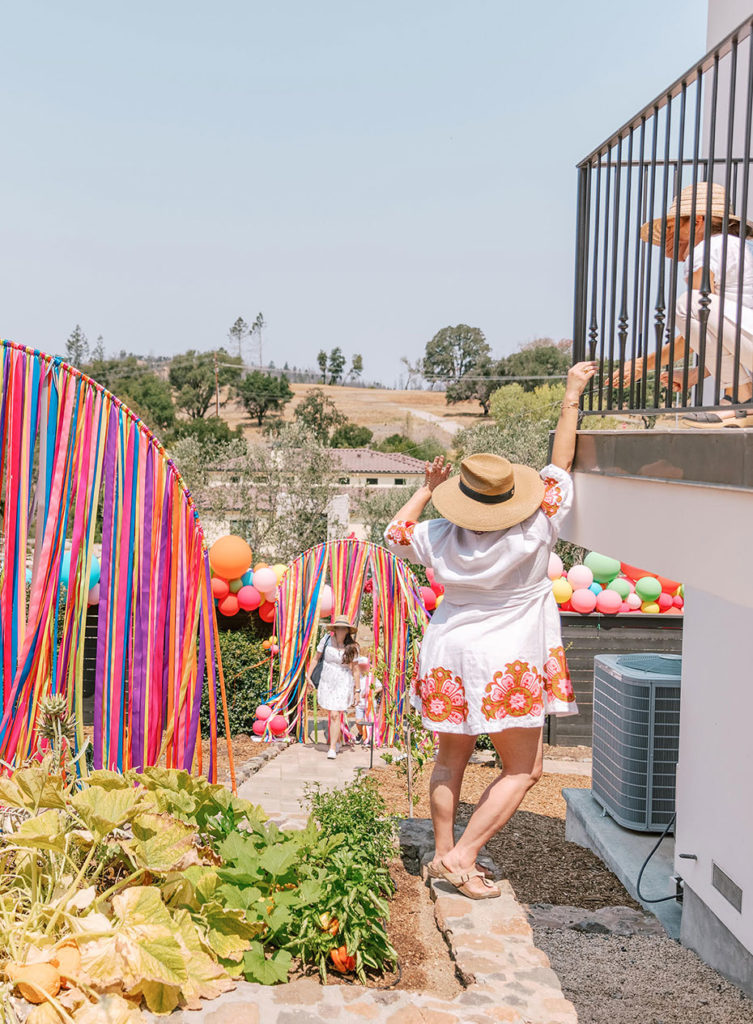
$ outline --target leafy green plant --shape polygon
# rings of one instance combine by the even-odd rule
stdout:
[[[253,626],[220,631],[220,648],[223,664],[228,705],[228,712],[231,735],[242,733],[251,734],[256,708],[268,698],[270,657],[268,651],[263,650],[262,643],[269,630],[263,634]],[[210,723],[209,698],[206,690],[202,697],[201,724],[203,734],[208,736]],[[225,735],[224,717],[220,713],[217,720],[218,735]]]
[[[326,836],[347,835],[352,846],[358,848],[362,856],[376,864],[384,864],[394,855],[396,850],[395,823],[388,816],[385,802],[374,779],[367,776],[361,776],[344,790],[324,790],[319,783],[313,783],[306,788],[306,797],[310,805],[313,818]]]
[[[396,756],[388,753],[381,756],[387,764],[396,764],[398,773],[405,777],[408,791],[409,807],[409,815],[412,816],[412,811],[419,798],[414,791],[414,785],[428,762],[433,761],[435,752],[434,736],[424,728],[421,717],[411,707],[405,710],[403,722],[403,732],[396,734],[395,745],[400,753]]]

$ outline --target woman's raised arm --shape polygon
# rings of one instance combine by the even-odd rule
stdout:
[[[574,459],[580,398],[588,383],[596,372],[598,364],[594,362],[581,362],[571,367],[568,373],[566,391],[555,433],[551,463],[569,473]]]
[[[431,462],[425,462],[425,481],[411,496],[403,506],[393,517],[393,521],[402,521],[417,522],[431,499],[431,494],[435,487],[449,477],[451,470],[451,464],[445,461],[444,456],[439,456]]]

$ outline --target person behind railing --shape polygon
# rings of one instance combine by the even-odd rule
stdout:
[[[508,821],[542,773],[542,728],[547,714],[566,715],[578,712],[562,643],[559,614],[547,573],[549,558],[573,495],[571,468],[575,452],[580,398],[598,364],[582,362],[571,368],[553,444],[551,464],[540,472],[492,454],[471,455],[462,461],[459,474],[450,478],[450,466],[440,457],[426,464],[425,483],[407,501],[384,533],[389,550],[401,557],[434,570],[436,580],[445,586],[444,599],[424,631],[411,703],[421,711],[424,728],[439,733],[438,753],[429,788],[437,851],[427,873],[448,882],[472,900],[494,898],[501,894],[476,862],[482,847]],[[455,841],[454,828],[464,773],[478,736],[488,734],[501,760],[503,769],[482,795],[459,841]],[[430,500],[443,518],[417,523]]]
[[[661,218],[645,223],[641,229],[641,239],[661,246],[663,236],[665,257],[673,260],[677,243],[677,258],[684,263],[688,290],[679,295],[676,305],[676,326],[683,329],[689,321],[689,337],[680,335],[662,348],[658,358],[659,368],[666,367],[659,380],[663,385],[679,392],[685,387],[684,367],[669,366],[670,357],[676,361],[700,356],[702,327],[701,312],[705,305],[709,313],[706,326],[703,377],[716,376],[719,344],[721,348],[719,385],[723,403],[749,404],[753,398],[753,244],[744,237],[753,230],[727,207],[727,234],[723,233],[726,202],[726,193],[722,185],[712,184],[708,238],[710,294],[700,291],[707,240],[708,185],[702,181],[695,186],[695,206],[692,185],[686,187],[675,197],[666,217],[666,229]],[[719,413],[701,412],[686,414],[683,419],[702,427],[747,425],[753,422],[753,412],[737,408]],[[622,384],[626,386],[657,367],[657,355],[653,352],[646,357],[625,362],[622,373]],[[696,386],[701,379],[701,366],[688,367],[687,387]],[[742,300],[739,322],[739,348],[737,352],[738,298]],[[620,371],[616,371],[611,379],[612,386],[620,386]],[[736,364],[738,373],[737,397],[734,393]],[[695,243],[690,260],[691,234]],[[724,278],[724,295],[720,294]]]

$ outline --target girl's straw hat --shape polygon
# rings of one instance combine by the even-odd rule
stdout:
[[[461,461],[459,474],[438,485],[432,493],[433,503],[442,516],[458,526],[480,532],[489,532],[506,529],[529,518],[540,506],[545,494],[545,486],[537,471],[528,466],[510,463],[507,459],[493,454],[476,454]]]
[[[355,625],[351,623],[345,615],[339,615],[332,622],[325,624],[325,628],[331,629],[338,628],[345,628],[352,631]]]
[[[692,184],[682,189],[679,196],[675,196],[666,216],[667,223],[674,220],[679,216],[694,218],[698,216],[706,217],[708,210],[709,187],[707,182],[698,182],[695,187],[695,205],[693,201],[694,188]],[[710,214],[711,218],[723,219],[727,210],[728,224],[740,223],[741,218],[732,212],[732,206],[727,201],[725,188],[719,184],[712,184]],[[642,224],[640,235],[642,240],[657,245],[662,245],[662,217]],[[748,230],[753,232],[753,227],[748,223]]]

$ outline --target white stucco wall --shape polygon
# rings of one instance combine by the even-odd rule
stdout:
[[[698,860],[677,859],[675,867],[691,888],[749,951],[753,952],[753,799],[750,792],[753,775],[753,741],[750,736],[753,696],[753,546],[749,541],[753,512],[753,492],[727,488],[578,473],[576,477],[576,502],[563,530],[564,538],[686,584],[681,711],[680,758],[677,779],[678,815],[675,853],[693,853]],[[713,861],[743,890],[742,914],[737,912],[710,884]]]

